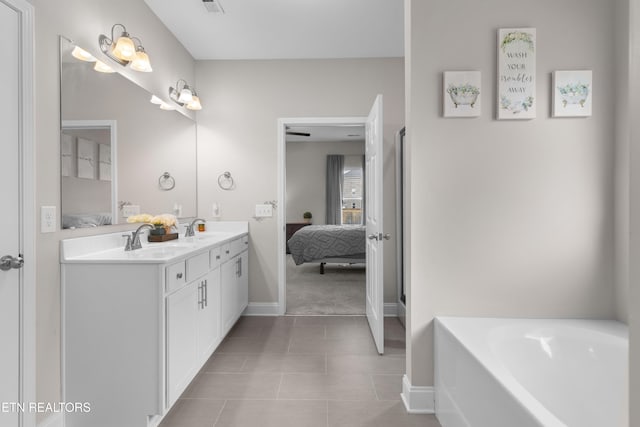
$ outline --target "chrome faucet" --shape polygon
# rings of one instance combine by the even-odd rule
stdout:
[[[206,220],[199,218],[195,218],[186,228],[185,237],[191,237],[195,235],[194,231],[194,227],[197,222],[201,222],[204,223],[205,221]]]
[[[141,249],[142,246],[140,240],[140,233],[143,228],[148,228],[152,229],[155,228],[155,225],[148,223],[142,223],[136,230],[132,232],[131,236],[123,235],[127,237],[127,241],[125,245],[125,251],[130,251],[138,249]]]

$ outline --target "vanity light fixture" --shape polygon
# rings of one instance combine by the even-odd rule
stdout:
[[[113,24],[111,31],[111,39],[102,33],[99,37],[99,44],[101,51],[111,59],[124,66],[131,64],[131,68],[137,71],[144,72],[151,72],[152,69],[149,58],[139,38],[130,36],[123,24]],[[116,27],[121,27],[122,31],[116,40],[114,33]]]
[[[172,100],[180,106],[184,106],[188,109],[195,110],[201,110],[202,106],[199,98],[195,90],[191,87],[188,84],[184,79],[179,79],[176,83],[175,88],[170,86],[169,91],[169,95]]]
[[[85,50],[79,47],[80,46],[75,46],[71,54],[75,58],[82,61],[89,62],[95,62],[97,61],[95,57]]]
[[[150,101],[153,104],[157,105],[161,105],[163,102],[160,98],[155,95],[152,95]]]
[[[113,73],[116,71],[101,61],[97,60],[96,61],[94,66],[94,70],[103,73]]]

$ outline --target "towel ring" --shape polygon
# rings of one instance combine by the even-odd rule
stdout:
[[[218,177],[218,184],[221,189],[226,190],[230,190],[234,188],[234,181],[232,177],[231,176],[230,172],[226,171]]]
[[[175,186],[175,179],[171,176],[169,172],[165,172],[159,177],[158,182],[159,188],[164,191],[168,191],[173,189]]]

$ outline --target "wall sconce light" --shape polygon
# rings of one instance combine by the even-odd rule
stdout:
[[[152,95],[150,101],[153,105],[158,105],[160,109],[170,111],[175,110],[175,106],[168,104],[161,99],[155,95]]]
[[[71,54],[73,57],[81,61],[88,62],[96,62],[97,60],[95,57],[85,50],[76,45],[73,50]]]
[[[190,87],[185,80],[181,79],[176,82],[175,88],[170,86],[169,91],[169,95],[172,100],[180,106],[184,106],[188,109],[193,110],[201,110],[202,106],[199,98],[194,88]]]
[[[106,64],[101,61],[97,60],[96,61],[94,66],[94,70],[98,72],[105,73],[115,73],[115,70],[114,70]]]
[[[137,71],[144,72],[151,72],[152,69],[149,58],[143,47],[139,38],[130,36],[123,24],[114,24],[111,30],[111,39],[102,33],[99,37],[99,47],[103,53],[116,62],[124,66],[131,64],[131,68]],[[122,27],[122,32],[116,41],[114,31],[117,26]]]

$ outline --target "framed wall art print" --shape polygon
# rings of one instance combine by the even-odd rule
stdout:
[[[553,109],[552,113],[553,117],[587,117],[592,115],[592,70],[577,71],[555,71],[553,74],[552,84],[553,96]]]
[[[481,115],[481,71],[447,71],[443,73],[443,86],[444,90],[443,97],[443,111],[444,117],[477,117]]]
[[[497,119],[531,119],[536,118],[536,28],[531,28],[498,29],[498,62]]]

